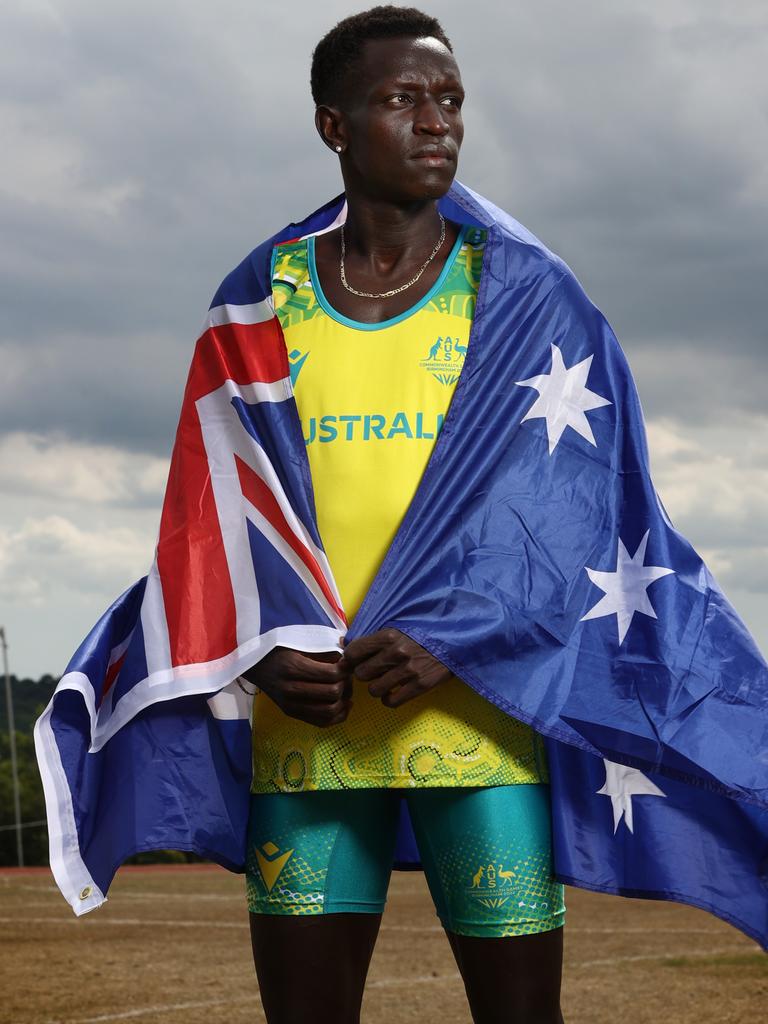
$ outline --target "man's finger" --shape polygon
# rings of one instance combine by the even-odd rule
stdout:
[[[343,656],[343,660],[354,669],[360,663],[378,653],[381,649],[394,643],[402,634],[395,629],[387,628],[366,636],[354,639],[345,644]]]
[[[341,701],[331,704],[320,706],[315,706],[300,702],[288,700],[281,703],[281,710],[288,716],[313,726],[323,728],[338,724],[346,720],[352,705],[349,701]]]
[[[400,665],[389,670],[368,685],[368,691],[371,696],[379,699],[394,688],[415,682],[412,671],[406,666]]]
[[[352,702],[350,701],[343,705],[336,715],[325,725],[329,727],[340,724],[346,720],[352,708]]]
[[[306,706],[330,704],[344,698],[345,690],[345,682],[341,681],[330,683],[309,682],[301,680],[290,680],[281,687],[281,695],[284,700],[294,703],[300,703]]]
[[[335,662],[319,661],[310,656],[306,656],[299,652],[293,652],[294,656],[286,665],[282,674],[289,679],[322,683],[324,682],[331,683],[335,681],[346,679],[350,673],[350,668],[340,656]]]
[[[367,682],[379,678],[385,673],[402,665],[402,659],[396,650],[388,646],[361,662],[354,670],[354,674],[359,680]]]
[[[382,697],[382,703],[389,708],[396,708],[423,694],[424,690],[415,683],[407,683],[388,692]]]

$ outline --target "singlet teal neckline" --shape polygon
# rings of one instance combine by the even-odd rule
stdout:
[[[461,247],[465,240],[468,229],[468,225],[461,225],[455,242],[436,281],[426,294],[412,306],[394,317],[375,323],[362,322],[345,316],[333,307],[324,294],[317,271],[315,255],[315,235],[309,236],[307,248],[310,279],[319,305],[327,315],[339,323],[357,330],[372,331],[388,328],[408,318],[429,302],[442,287]]]

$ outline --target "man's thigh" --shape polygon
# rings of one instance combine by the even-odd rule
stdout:
[[[398,818],[398,798],[385,790],[359,790],[252,795],[249,821],[246,878],[253,956],[263,1005],[269,1024],[357,1024],[363,990],[384,907],[392,865]]]
[[[538,784],[471,789],[425,790],[408,794],[409,808],[425,872],[439,917],[445,929],[464,983],[475,1024],[559,1024],[562,1020],[559,1003],[562,965],[564,908],[563,887],[552,877],[552,864],[549,786]]]
[[[563,886],[553,879],[549,789],[544,783],[476,788],[433,789],[409,792],[408,803],[421,858],[439,918],[447,931],[460,935],[494,938],[533,935],[562,927],[564,920]]]
[[[398,819],[397,795],[382,789],[251,795],[246,870],[246,887],[249,910],[254,914],[287,915],[297,916],[339,913],[379,913],[383,912],[392,866]]]

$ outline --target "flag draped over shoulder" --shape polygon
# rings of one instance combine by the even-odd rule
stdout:
[[[489,229],[479,293],[466,359],[447,417],[415,497],[349,631],[350,639],[390,625],[413,637],[479,693],[548,737],[556,871],[567,882],[608,892],[683,900],[720,914],[768,947],[768,669],[745,628],[692,548],[671,524],[652,486],[640,406],[623,355],[610,329],[565,265],[508,215],[457,183],[439,205],[445,217]],[[226,279],[217,293],[193,359],[170,471],[155,562],[148,575],[115,603],[76,653],[35,733],[49,816],[52,869],[64,894],[78,914],[100,904],[118,865],[135,851],[169,847],[198,852],[236,870],[243,867],[250,772],[249,699],[236,678],[278,644],[306,651],[336,650],[348,627],[317,530],[309,468],[282,335],[270,301],[269,259],[275,242],[326,230],[345,217],[343,196],[262,244]],[[400,840],[400,859],[415,857],[404,817]]]

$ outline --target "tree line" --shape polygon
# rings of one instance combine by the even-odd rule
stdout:
[[[19,678],[11,675],[22,823],[33,823],[45,820],[45,807],[42,787],[35,756],[33,736],[34,723],[50,700],[58,680],[50,675],[44,675],[39,679]],[[15,830],[7,827],[15,824],[6,697],[4,691],[0,703],[0,827],[0,848],[0,865],[15,865],[17,861]],[[48,834],[45,826],[31,824],[21,830],[25,864],[36,865],[48,863]]]
[[[22,830],[24,864],[29,865],[46,865],[48,861],[48,833],[46,824],[35,824],[46,820],[43,790],[35,755],[33,733],[35,722],[50,701],[58,681],[55,677],[46,674],[37,679],[11,677],[22,823],[29,823]],[[0,866],[17,865],[16,830],[10,826],[15,825],[11,760],[6,700],[4,691],[0,703]],[[149,854],[139,854],[128,863],[175,862],[186,862],[200,859],[193,855],[175,851],[159,851]]]

